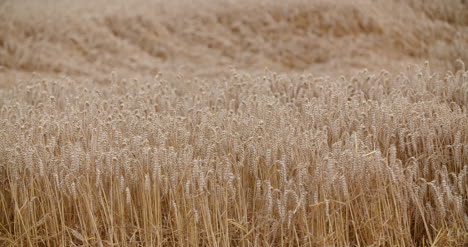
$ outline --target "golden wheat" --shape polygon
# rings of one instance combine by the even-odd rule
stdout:
[[[398,1],[291,0],[287,3],[272,1],[143,1],[59,1],[47,0],[40,3],[25,0],[0,2],[0,246],[464,246],[468,241],[468,111],[468,59],[468,8],[462,0]]]
[[[1,224],[2,242],[14,245],[116,244],[121,245],[265,245],[270,244],[311,246],[334,245],[463,245],[466,240],[467,215],[464,206],[468,191],[466,186],[468,125],[466,106],[468,102],[468,71],[460,71],[441,78],[426,67],[416,67],[410,75],[371,74],[367,71],[353,78],[336,80],[303,76],[287,76],[269,72],[262,78],[236,73],[222,81],[200,80],[189,89],[182,89],[177,86],[188,81],[158,79],[132,82],[116,79],[107,85],[98,86],[93,83],[66,79],[56,81],[36,80],[18,83],[2,101],[1,120]]]

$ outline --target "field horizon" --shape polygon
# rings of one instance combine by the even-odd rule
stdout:
[[[130,77],[151,78],[159,72],[169,75],[182,74],[193,77],[215,78],[229,73],[231,68],[251,73],[262,72],[265,68],[278,73],[312,73],[318,76],[350,76],[364,69],[378,73],[382,69],[397,73],[406,69],[407,65],[420,64],[428,60],[436,72],[455,71],[460,69],[457,58],[468,64],[468,16],[467,5],[458,0],[444,1],[370,1],[317,0],[313,1],[291,0],[284,4],[269,0],[253,1],[249,0],[229,1],[178,0],[173,2],[140,0],[134,1],[85,0],[81,2],[48,0],[39,2],[28,0],[15,1],[5,0],[0,3],[0,56],[2,87],[7,85],[6,80],[29,79],[32,72],[52,78],[64,76],[103,81],[114,71]]]

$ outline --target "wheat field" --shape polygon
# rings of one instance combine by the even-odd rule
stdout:
[[[0,0],[0,246],[372,246],[467,246],[468,239],[468,69],[468,2],[460,0],[357,0],[353,1],[337,0],[242,0],[110,1]]]

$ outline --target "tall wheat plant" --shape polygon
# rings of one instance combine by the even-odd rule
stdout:
[[[0,246],[464,246],[467,242],[468,216],[466,208],[468,197],[468,72],[464,69],[443,75],[432,73],[427,65],[411,67],[406,73],[396,75],[385,72],[374,74],[364,71],[351,78],[332,79],[303,75],[281,75],[265,70],[263,77],[235,72],[224,79],[208,81],[194,78],[166,79],[160,75],[149,81],[126,80],[114,75],[104,85],[68,79],[52,80],[36,78],[26,82],[20,82],[0,99]]]

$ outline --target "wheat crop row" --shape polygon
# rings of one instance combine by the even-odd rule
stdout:
[[[361,246],[461,246],[467,241],[468,117],[466,110],[468,100],[468,72],[464,70],[444,75],[432,73],[427,65],[410,68],[407,74],[392,75],[384,71],[375,75],[364,71],[351,78],[333,79],[308,75],[291,76],[265,71],[263,76],[256,77],[234,71],[228,76],[215,82],[180,77],[170,82],[160,75],[149,81],[125,80],[112,73],[107,85],[101,87],[67,78],[56,80],[35,79],[17,85],[11,93],[3,96],[0,114],[0,193],[0,240],[9,245],[63,246],[67,245],[120,246]]]

